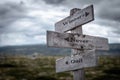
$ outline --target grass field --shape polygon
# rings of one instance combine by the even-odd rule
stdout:
[[[22,56],[18,56],[20,57],[7,57],[3,59],[0,60],[0,80],[73,80],[72,72],[55,73],[55,60],[60,57],[56,56],[41,56],[34,59],[28,57]],[[98,66],[93,68],[89,68],[85,69],[85,80],[120,80],[120,57],[110,57],[104,56],[106,57],[99,57],[99,64]]]

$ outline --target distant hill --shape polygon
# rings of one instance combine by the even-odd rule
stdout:
[[[0,53],[1,57],[3,55],[30,55],[36,53],[44,55],[70,55],[71,53],[71,49],[58,48],[48,47],[45,45],[24,45],[22,46],[12,46],[0,47]],[[106,51],[97,51],[97,54],[100,55],[119,55],[120,57],[120,44],[116,44],[118,43],[114,44],[109,44],[110,50]]]
[[[114,44],[109,44],[109,50],[107,51],[96,51],[98,55],[111,55],[120,56],[120,43],[116,44],[118,43]]]
[[[12,46],[0,47],[0,54],[13,55],[30,55],[36,53],[37,53],[45,55],[62,55],[70,53],[70,49],[56,48],[48,47],[45,45],[24,45],[22,46]]]

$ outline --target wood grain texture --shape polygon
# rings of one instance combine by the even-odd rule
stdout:
[[[88,49],[89,50],[94,48],[94,46],[96,50],[108,50],[109,48],[108,43],[108,39],[100,37],[91,36],[87,35],[83,35],[76,33],[60,33],[51,31],[47,31],[47,45],[51,47],[58,47],[65,48],[80,49]]]
[[[56,61],[56,72],[62,72],[67,71],[76,70],[84,68],[97,66],[97,64],[95,50],[93,49],[94,50],[90,50],[78,51],[80,52],[76,55],[69,56],[62,58],[61,58],[57,60]]]
[[[85,72],[84,68],[80,68],[82,69],[74,70],[73,73],[73,79],[76,80],[85,80]],[[73,55],[77,55],[82,54],[80,55],[84,54],[82,52],[85,50],[83,49],[81,50],[73,49],[72,48],[71,55],[75,56]],[[71,33],[74,33],[83,34],[82,27],[83,26],[80,26],[78,27],[73,30],[71,30]],[[72,12],[73,11],[69,12],[72,13]]]
[[[79,10],[72,15],[67,17],[64,19],[60,21],[55,24],[55,31],[60,32],[64,32],[72,29],[84,24],[94,20],[94,16],[93,5],[91,5],[81,10]]]

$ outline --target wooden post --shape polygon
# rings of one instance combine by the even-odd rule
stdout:
[[[73,76],[74,80],[84,80],[84,76],[85,74],[84,69],[81,69],[73,71]],[[78,27],[73,30],[71,30],[71,33],[76,33],[83,34],[82,30],[82,26],[80,26]],[[76,49],[72,49],[72,53],[71,54],[72,56],[82,54],[82,52],[81,51]],[[70,15],[74,15],[74,13],[79,10],[81,9],[75,8],[70,11]],[[84,52],[84,48],[82,51]],[[82,46],[81,45],[81,47],[82,47]]]
[[[81,24],[82,25],[89,22],[94,20],[94,16],[93,5],[91,5],[87,7],[81,10],[82,9],[75,8],[70,11],[70,16],[67,17],[63,19],[55,24],[55,31],[57,32],[48,31],[47,34],[47,45],[53,47],[71,48],[72,48],[72,51],[71,56],[66,57],[62,58],[56,60],[56,72],[73,71],[73,74],[74,80],[85,80],[85,75],[84,68],[96,66],[97,65],[95,53],[95,50],[107,50],[109,49],[108,44],[108,40],[105,38],[95,37],[93,36],[83,35],[82,28]],[[73,34],[66,33],[64,33],[68,31],[72,33]],[[82,35],[77,35],[80,34]],[[78,42],[80,43],[77,43]]]
[[[73,76],[74,80],[84,80],[85,77],[84,76],[85,74],[84,69],[81,69],[73,71]],[[72,54],[70,55],[74,55],[72,56],[77,55],[83,54],[81,53],[83,52],[84,54],[84,51],[76,50],[77,49],[72,49]]]

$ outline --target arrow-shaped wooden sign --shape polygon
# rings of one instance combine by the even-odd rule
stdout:
[[[88,7],[78,11],[73,15],[69,16],[64,19],[60,21],[55,24],[55,31],[60,32],[64,32],[72,29],[84,24],[89,22],[93,20],[94,20],[94,14],[93,9],[93,5],[92,5],[88,6]]]
[[[85,35],[80,35],[76,34],[75,36],[75,34],[65,33],[61,33],[49,31],[47,31],[47,45],[51,47],[58,47],[67,48],[71,48],[75,49],[73,48],[78,49],[93,49],[94,47],[94,45],[92,39],[89,39],[84,36]]]
[[[47,45],[51,47],[58,47],[65,48],[80,49],[88,49],[89,50],[95,48],[97,50],[108,50],[109,49],[108,44],[108,39],[104,38],[91,36],[87,35],[83,35],[70,33],[60,33],[51,31],[47,31]]]
[[[75,70],[88,67],[92,67],[97,66],[97,58],[95,54],[95,50],[87,50],[86,52],[86,50],[80,53],[83,53],[81,55],[77,55],[69,57],[69,56],[62,58],[56,60],[56,72],[61,72]]]

